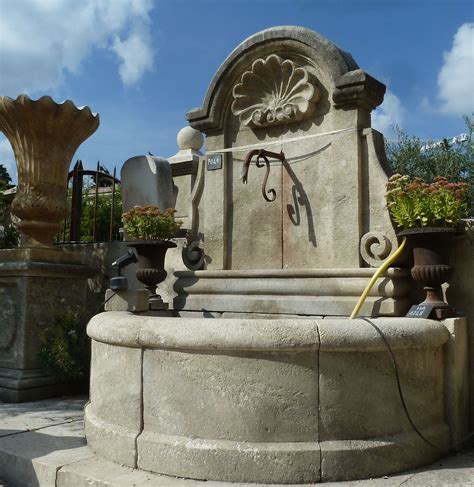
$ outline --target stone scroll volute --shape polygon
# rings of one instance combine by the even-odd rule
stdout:
[[[308,70],[287,59],[283,59],[277,55],[273,54],[267,57],[255,60],[252,64],[251,69],[243,73],[239,82],[233,87],[233,94],[232,113],[239,118],[242,123],[252,128],[271,126],[303,120],[309,117],[314,111],[315,105],[319,98],[320,94],[318,89],[311,81]]]

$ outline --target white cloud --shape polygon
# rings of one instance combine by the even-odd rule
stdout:
[[[150,31],[151,23],[149,14],[153,7],[153,0],[82,0],[78,1],[64,0],[0,0],[0,93],[15,96],[21,92],[32,92],[52,89],[61,84],[66,70],[75,74],[80,72],[83,61],[97,48],[107,49],[117,54],[120,61],[119,72],[124,83],[130,84],[138,81],[146,71],[151,69],[153,64],[153,54]],[[127,47],[138,49],[133,57],[127,53]],[[116,46],[123,46],[119,50]]]
[[[474,23],[465,23],[458,30],[454,36],[452,49],[444,54],[444,63],[438,75],[439,98],[441,102],[441,113],[457,115],[469,114],[474,111]]]
[[[122,80],[125,85],[129,85],[135,83],[152,64],[153,57],[153,53],[149,45],[138,35],[131,35],[129,38],[122,42],[118,37],[115,40],[112,49],[122,61],[119,70],[120,75]]]
[[[387,91],[382,105],[375,110],[372,114],[372,125],[375,129],[384,134],[391,133],[393,132],[393,125],[402,125],[404,117],[405,111],[398,97],[390,91]]]
[[[9,142],[5,137],[4,139],[3,134],[0,137],[0,164],[3,164],[6,168],[9,174],[13,181],[16,181],[16,163],[13,151]]]

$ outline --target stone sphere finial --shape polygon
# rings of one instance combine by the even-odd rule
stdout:
[[[204,137],[202,133],[195,129],[189,126],[187,126],[180,130],[177,136],[177,142],[180,150],[186,150],[191,149],[196,151],[200,150],[204,142]]]

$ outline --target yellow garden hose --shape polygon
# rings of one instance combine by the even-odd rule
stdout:
[[[360,297],[354,309],[351,314],[349,319],[353,319],[357,316],[359,311],[366,299],[368,294],[376,281],[380,276],[389,266],[402,252],[406,244],[406,237],[403,237],[402,243],[399,247],[389,258],[385,260],[375,273],[366,287],[364,291]]]

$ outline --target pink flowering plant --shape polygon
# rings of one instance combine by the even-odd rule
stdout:
[[[468,209],[468,203],[467,198],[469,186],[466,182],[450,183],[445,177],[437,176],[432,183],[427,183],[418,177],[412,179],[408,176],[396,174],[388,180],[386,197],[389,210],[393,219],[398,226],[404,229],[427,227],[456,227],[461,219],[467,215]]]
[[[171,208],[166,209],[163,213],[158,207],[151,205],[147,206],[135,206],[130,210],[122,214],[122,218],[126,232],[130,238],[138,240],[159,240],[163,241],[171,239],[175,237],[182,223],[181,221],[176,221],[174,218],[175,209]]]

